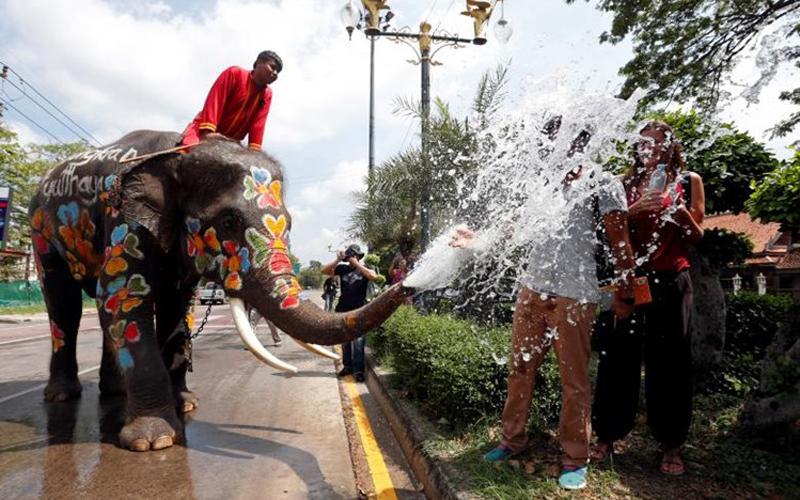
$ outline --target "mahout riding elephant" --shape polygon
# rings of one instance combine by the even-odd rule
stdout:
[[[167,132],[135,131],[108,146],[77,155],[59,164],[43,178],[29,208],[36,263],[50,320],[53,349],[45,400],[62,401],[79,396],[81,389],[76,358],[76,339],[82,311],[82,290],[95,299],[104,336],[100,376],[102,395],[127,394],[127,421],[120,433],[121,445],[137,451],[165,448],[182,439],[184,431],[176,413],[194,410],[198,400],[186,387],[188,315],[193,292],[201,277],[222,285],[231,299],[231,308],[238,331],[252,353],[274,367],[294,372],[295,368],[275,358],[256,340],[244,310],[249,305],[312,351],[333,357],[331,353],[312,344],[330,345],[352,340],[383,322],[412,291],[397,285],[359,310],[341,314],[327,313],[299,297],[300,289],[287,254],[291,219],[283,200],[283,172],[278,162],[265,153],[247,150],[235,142],[214,141],[199,144],[184,154],[171,154],[130,162],[122,161],[175,146],[179,135]]]

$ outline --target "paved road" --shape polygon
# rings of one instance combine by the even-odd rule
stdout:
[[[354,478],[353,462],[364,462],[358,449],[352,461],[334,362],[312,355],[287,339],[280,347],[274,347],[266,330],[258,335],[275,354],[298,367],[301,373],[291,377],[268,368],[242,348],[226,306],[216,306],[194,349],[195,372],[189,375],[189,387],[200,397],[199,409],[186,416],[187,445],[150,453],[135,453],[119,448],[116,436],[124,420],[124,399],[99,400],[97,385],[102,336],[95,315],[84,316],[77,350],[84,395],[77,401],[66,403],[44,403],[41,390],[47,379],[49,340],[47,319],[41,318],[19,325],[0,324],[0,497],[5,498],[358,498],[359,490],[370,491],[370,482]],[[400,498],[420,498],[413,480],[381,415],[368,406],[368,413]],[[206,310],[198,308],[196,322]]]

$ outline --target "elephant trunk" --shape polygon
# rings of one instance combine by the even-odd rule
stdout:
[[[281,299],[264,293],[245,292],[245,301],[294,339],[311,344],[332,345],[354,340],[383,323],[408,297],[414,293],[413,289],[396,284],[369,303],[358,309],[343,313],[332,313],[324,311],[310,301],[298,300],[289,307],[281,307]]]

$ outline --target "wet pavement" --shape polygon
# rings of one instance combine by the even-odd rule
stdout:
[[[296,365],[300,371],[292,377],[265,366],[243,348],[225,306],[214,306],[209,323],[194,346],[194,372],[188,375],[189,388],[199,397],[199,408],[185,416],[187,442],[161,451],[134,453],[119,447],[117,435],[124,421],[124,398],[100,399],[97,383],[102,340],[95,316],[85,316],[77,347],[83,393],[80,399],[64,403],[45,403],[41,393],[47,377],[50,344],[46,319],[40,317],[19,325],[0,324],[0,498],[317,498],[321,499],[358,498],[359,490],[351,458],[339,387],[333,361],[310,354],[286,337],[282,346],[273,346],[265,327],[257,332],[265,345],[283,360]],[[420,498],[407,467],[381,415],[369,403],[368,410],[400,498]],[[369,400],[364,384],[359,384],[360,393]],[[197,321],[205,311],[205,307],[197,309]],[[361,485],[362,491],[369,491],[369,485]]]

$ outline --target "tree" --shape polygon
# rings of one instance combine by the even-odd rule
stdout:
[[[633,39],[634,57],[619,70],[626,78],[620,97],[627,98],[638,88],[649,88],[648,102],[684,102],[695,100],[703,109],[710,110],[716,106],[721,96],[721,86],[745,49],[752,47],[758,36],[777,24],[779,29],[765,40],[757,57],[761,77],[746,97],[756,103],[758,91],[774,77],[780,65],[791,61],[800,66],[800,49],[792,45],[800,34],[800,26],[795,15],[800,9],[800,0],[748,0],[726,1],[704,0],[598,0],[598,10],[614,14],[611,29],[600,36],[600,42],[616,44],[628,37]],[[800,112],[795,111],[772,128],[773,136],[787,135],[800,121]],[[791,104],[800,105],[800,87],[782,92],[780,98]],[[570,4],[576,0],[565,0]]]
[[[412,147],[390,157],[376,168],[370,183],[372,190],[355,193],[356,209],[350,217],[349,234],[368,243],[371,250],[379,253],[388,248],[393,252],[400,248],[408,250],[421,238],[418,220],[421,206],[420,193],[427,192],[431,194],[430,204],[433,212],[432,231],[434,235],[447,225],[459,201],[456,192],[457,183],[475,169],[474,154],[479,145],[475,138],[475,129],[468,118],[461,119],[454,116],[447,103],[437,98],[430,121],[429,151],[430,159],[428,163],[430,171],[426,173],[419,146]],[[481,78],[472,107],[474,122],[483,128],[488,123],[503,97],[508,75],[508,64],[502,64]],[[414,119],[421,119],[422,113],[420,103],[402,98],[397,100],[396,113]]]
[[[786,322],[777,331],[762,363],[759,390],[749,399],[744,412],[744,426],[761,433],[785,435],[787,430],[798,432],[796,422],[800,421],[800,303],[790,313]],[[764,221],[780,222],[790,233],[790,241],[786,259],[800,260],[800,151],[797,151],[792,159],[767,176],[757,185],[751,197],[747,202],[747,207],[752,215]]]
[[[797,149],[791,161],[787,162],[780,168],[767,175],[760,183],[753,181],[751,186],[754,190],[746,205],[752,216],[760,218],[763,222],[777,222],[787,225],[800,225],[800,150]],[[800,243],[796,239],[794,243]]]
[[[738,213],[744,210],[745,203],[752,193],[751,181],[760,179],[777,168],[780,163],[766,147],[747,133],[739,131],[733,123],[721,123],[705,118],[694,110],[687,112],[678,110],[671,112],[652,113],[648,117],[666,122],[673,128],[683,149],[688,169],[701,175],[705,187],[706,201],[706,211],[711,214],[729,212]]]
[[[14,188],[14,209],[11,215],[11,225],[9,241],[13,247],[26,250],[30,244],[30,234],[28,216],[28,207],[40,181],[46,172],[62,161],[87,149],[88,145],[84,143],[67,143],[69,144],[45,145],[36,145],[32,144],[25,147],[17,162],[0,167],[0,177],[6,184]]]

